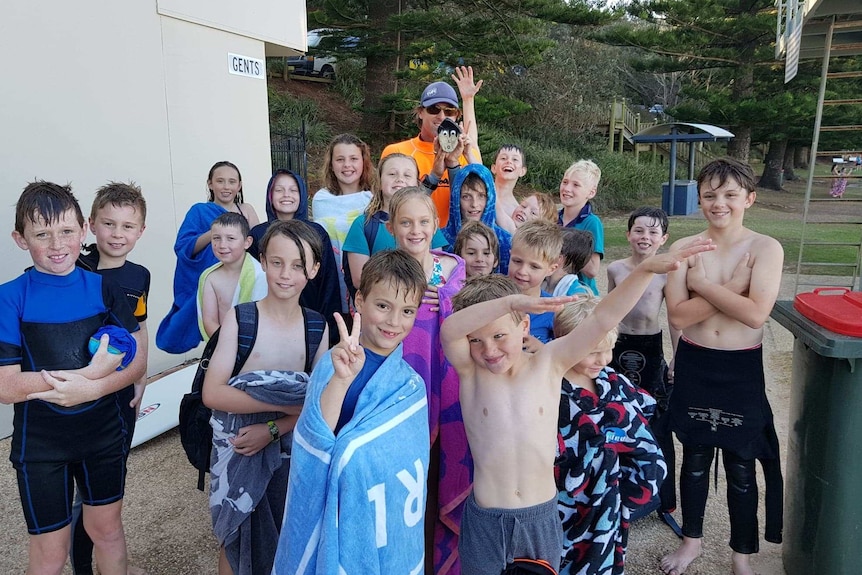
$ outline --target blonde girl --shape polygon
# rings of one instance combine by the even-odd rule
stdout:
[[[371,255],[385,249],[394,249],[396,245],[395,239],[385,225],[389,218],[389,204],[393,195],[401,188],[418,186],[418,168],[414,158],[400,153],[395,153],[381,159],[378,168],[379,185],[375,190],[370,202],[364,212],[354,220],[344,242],[343,249],[346,258],[345,271],[345,280],[350,279],[348,289],[359,285],[362,268]],[[444,248],[447,242],[438,229],[432,241],[432,248]]]

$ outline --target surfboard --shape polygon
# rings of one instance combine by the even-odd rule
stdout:
[[[193,363],[170,370],[156,376],[148,383],[143,396],[140,410],[136,423],[132,443],[133,448],[166,432],[177,426],[180,403],[184,394],[190,392],[192,383],[197,367],[197,363]]]

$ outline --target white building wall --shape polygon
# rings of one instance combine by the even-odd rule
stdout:
[[[223,0],[160,0],[157,7],[151,2],[101,2],[96,0],[33,2],[13,0],[0,18],[0,47],[7,63],[0,84],[0,190],[4,199],[0,204],[0,235],[0,283],[13,279],[31,263],[27,253],[17,248],[9,236],[14,224],[14,203],[25,185],[36,178],[70,184],[87,214],[96,189],[109,180],[134,181],[141,187],[148,204],[147,229],[129,259],[148,267],[153,275],[149,309],[150,352],[148,371],[151,375],[193,357],[168,355],[154,347],[154,336],[159,322],[170,307],[175,259],[172,248],[178,226],[190,204],[206,200],[206,178],[209,167],[218,160],[231,160],[242,170],[246,198],[264,218],[263,190],[270,174],[266,81],[228,73],[228,52],[263,60],[268,46],[305,47],[305,6],[302,0],[257,0],[239,4]],[[11,432],[11,408],[0,405],[0,438]]]

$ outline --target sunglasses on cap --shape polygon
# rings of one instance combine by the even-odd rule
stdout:
[[[438,115],[442,111],[446,117],[457,117],[461,111],[458,108],[442,106],[438,104],[434,104],[425,108],[426,112],[431,115]]]

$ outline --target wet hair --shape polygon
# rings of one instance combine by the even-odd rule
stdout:
[[[367,190],[374,190],[377,186],[376,171],[371,160],[370,148],[364,141],[352,134],[341,134],[334,137],[328,146],[325,154],[321,177],[327,190],[335,195],[341,195],[342,191],[332,166],[335,145],[353,145],[360,149],[362,161],[362,174],[358,183],[360,191]]]
[[[383,209],[384,201],[382,187],[382,179],[386,164],[393,159],[405,159],[410,161],[416,169],[417,179],[417,186],[419,182],[419,170],[415,159],[411,156],[400,153],[392,153],[382,158],[378,164],[378,180],[371,199],[364,213],[367,219]]]
[[[463,225],[457,235],[453,248],[453,252],[460,257],[467,243],[472,237],[482,237],[488,242],[489,248],[494,257],[496,264],[492,267],[496,268],[499,264],[500,256],[499,241],[495,231],[480,221],[469,221]]]
[[[563,260],[563,266],[569,273],[578,274],[587,264],[590,260],[594,251],[594,241],[592,233],[585,230],[579,230],[571,228],[562,229],[563,239],[561,253]]]
[[[313,258],[312,265],[322,262],[322,243],[319,235],[309,223],[301,220],[277,220],[270,224],[259,243],[260,259],[264,261],[269,243],[274,236],[283,236],[293,241],[299,252],[304,274],[308,280],[308,263],[303,245],[304,241],[311,250]]]
[[[539,207],[539,218],[549,221],[556,224],[558,212],[557,206],[555,200],[548,194],[540,192],[534,192],[522,196],[519,202],[531,197],[535,197]]]
[[[452,297],[453,313],[480,303],[512,295],[519,295],[521,291],[512,279],[500,274],[488,274],[468,278],[459,292]],[[523,314],[514,311],[512,315],[516,322],[520,322],[523,318]]]
[[[629,217],[627,226],[627,230],[630,231],[638,217],[646,217],[652,220],[650,226],[660,225],[663,235],[667,234],[669,225],[668,214],[663,209],[647,206],[643,206],[634,210]]]
[[[240,230],[244,238],[250,236],[250,227],[248,221],[242,214],[233,212],[227,212],[219,215],[211,224],[211,228],[217,225],[224,227],[234,227]]]
[[[389,211],[390,221],[393,221],[398,210],[409,200],[415,198],[421,199],[426,205],[435,221],[439,221],[436,207],[430,196],[423,187],[416,186],[414,187],[406,187],[397,191],[390,200]]]
[[[15,230],[20,234],[24,233],[25,223],[37,224],[40,217],[48,224],[57,223],[66,211],[73,210],[79,226],[83,229],[84,223],[83,213],[77,200],[73,194],[70,185],[60,185],[42,180],[38,180],[27,185],[24,189],[16,204]]]
[[[718,178],[718,187],[723,186],[732,177],[748,194],[756,190],[756,178],[751,166],[734,158],[726,157],[714,160],[703,167],[697,176],[698,194],[700,196],[702,187],[706,184],[710,184],[713,178]]]
[[[416,306],[420,304],[427,286],[427,280],[423,269],[417,260],[405,252],[398,250],[383,250],[372,255],[363,266],[358,294],[369,294],[375,285],[384,282],[395,289],[396,295],[403,290],[405,301],[412,296]]]
[[[209,203],[214,201],[214,193],[210,187],[210,183],[216,170],[222,167],[229,167],[236,170],[240,186],[239,190],[234,200],[234,203],[239,206],[244,202],[242,186],[242,177],[238,167],[230,161],[218,161],[210,168],[207,179],[208,199]]]
[[[465,177],[461,185],[461,191],[465,188],[476,191],[483,191],[487,198],[488,192],[487,187],[484,180],[482,178],[477,172],[472,172]]]
[[[555,224],[541,219],[525,222],[512,236],[512,248],[518,243],[536,252],[545,262],[552,264],[556,262],[561,253],[563,240],[561,228]]]
[[[526,159],[526,154],[522,148],[514,144],[508,143],[501,145],[494,157],[494,162],[495,164],[501,152],[506,151],[513,151],[518,152],[521,156],[523,166],[527,166]]]
[[[578,172],[586,174],[593,178],[597,187],[601,177],[601,171],[597,164],[593,161],[588,159],[582,159],[575,162],[567,168],[563,176],[566,177],[573,172]]]
[[[146,223],[146,202],[142,194],[140,187],[133,182],[125,183],[110,181],[96,191],[96,195],[91,208],[90,218],[95,220],[98,211],[110,204],[116,207],[132,207],[141,217],[141,224]]]
[[[564,308],[554,315],[553,329],[555,338],[560,338],[568,334],[584,321],[595,309],[601,301],[601,299],[591,294],[578,295],[578,300],[565,304]],[[603,340],[596,344],[606,343],[613,347],[618,337],[618,328],[615,327],[608,332]]]

